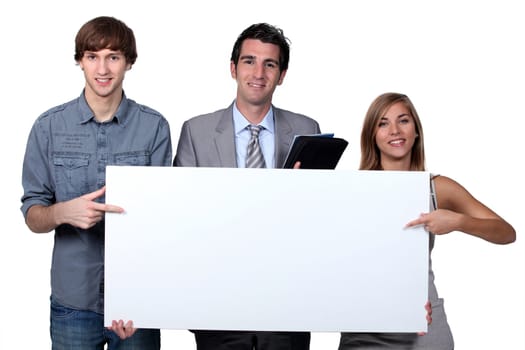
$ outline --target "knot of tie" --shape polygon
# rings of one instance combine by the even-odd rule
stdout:
[[[253,137],[258,138],[258,136],[260,132],[263,127],[260,125],[254,125],[250,124],[248,127],[251,133],[252,139]]]
[[[251,137],[248,144],[246,158],[246,168],[266,168],[265,162],[259,143],[259,136],[258,138],[260,132],[263,127],[259,125],[249,125],[248,127],[251,133]]]

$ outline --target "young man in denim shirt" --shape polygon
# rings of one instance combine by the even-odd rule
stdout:
[[[85,87],[78,98],[44,112],[35,122],[30,133],[24,160],[22,180],[24,190],[21,209],[29,228],[36,233],[56,232],[51,271],[51,337],[53,349],[101,349],[108,343],[107,349],[160,349],[160,331],[156,329],[134,329],[131,321],[114,321],[110,329],[104,328],[104,216],[106,212],[121,213],[123,208],[105,203],[105,170],[107,165],[170,166],[172,161],[172,149],[169,124],[161,114],[126,97],[123,90],[123,81],[125,74],[135,62],[137,55],[134,32],[119,20],[111,17],[97,17],[83,25],[76,36],[75,60],[85,75]]]

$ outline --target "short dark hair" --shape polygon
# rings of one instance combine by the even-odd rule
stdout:
[[[137,57],[136,43],[133,31],[123,22],[113,17],[101,16],[93,19],[84,24],[77,33],[75,40],[75,53],[74,57],[75,61],[79,62],[86,51],[98,51],[104,49],[109,49],[122,52],[126,59],[127,63],[134,64]]]
[[[231,56],[231,61],[236,65],[238,64],[242,43],[247,39],[256,39],[261,41],[264,43],[269,43],[277,45],[280,49],[279,66],[281,72],[287,70],[288,68],[290,50],[289,43],[289,39],[284,36],[283,30],[275,26],[270,25],[266,23],[257,23],[259,24],[254,24],[245,29],[238,37],[234,45]]]

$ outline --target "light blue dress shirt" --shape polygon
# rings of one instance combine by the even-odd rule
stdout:
[[[271,107],[259,125],[263,127],[259,134],[259,142],[265,161],[267,168],[275,168],[275,126],[273,113],[273,109]],[[250,123],[237,108],[235,103],[233,109],[233,120],[235,136],[236,157],[238,168],[245,168],[245,161],[248,143],[251,137],[251,133],[247,128],[250,124]]]

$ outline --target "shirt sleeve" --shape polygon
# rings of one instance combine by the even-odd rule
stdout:
[[[158,130],[153,147],[151,157],[151,166],[172,166],[172,149],[171,136],[169,124],[166,119],[162,118],[159,124]]]
[[[41,117],[33,126],[29,135],[23,162],[22,179],[22,183],[24,192],[21,199],[22,203],[21,210],[25,218],[29,208],[34,205],[39,204],[47,206],[55,203],[54,186],[50,175],[48,150],[49,148],[49,135],[45,129],[45,121]]]

